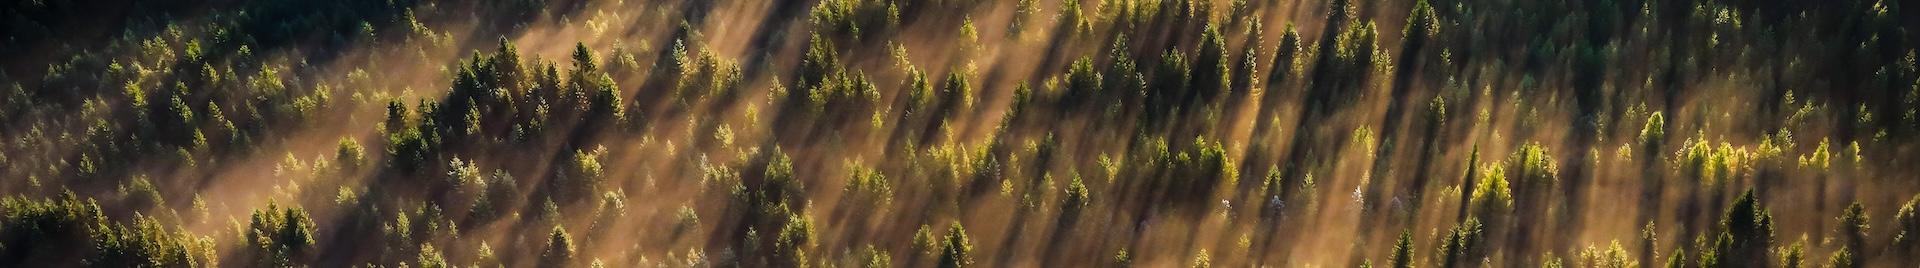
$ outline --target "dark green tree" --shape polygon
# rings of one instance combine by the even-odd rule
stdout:
[[[559,226],[555,226],[550,233],[545,249],[540,256],[540,267],[570,267],[576,253],[576,249],[571,235],[563,228]]]
[[[1848,248],[1862,249],[1866,248],[1866,241],[1870,227],[1870,221],[1866,213],[1862,204],[1856,201],[1851,204],[1843,211],[1843,215],[1838,218],[1840,222],[1839,232],[1841,240]],[[1851,261],[1854,263],[1865,263],[1859,259],[1860,255],[1855,255],[1855,259]]]
[[[313,257],[315,241],[314,239],[315,225],[304,209],[292,207],[282,209],[273,203],[264,210],[255,210],[251,217],[250,230],[247,236],[249,244],[252,248],[256,266],[271,267],[286,267],[306,263]]]
[[[957,222],[951,225],[941,244],[941,252],[938,259],[937,267],[946,268],[952,268],[969,267],[973,265],[973,260],[971,256],[973,247],[964,228]]]
[[[809,262],[808,250],[814,242],[815,231],[812,221],[801,215],[792,215],[787,219],[787,223],[781,228],[774,244],[774,253],[777,258],[777,266],[792,267],[803,267],[808,266]]]
[[[367,165],[367,161],[364,149],[359,144],[356,140],[350,137],[345,137],[340,139],[336,149],[335,162],[343,172],[352,172],[360,170]]]
[[[1478,218],[1469,217],[1458,225],[1450,230],[1444,239],[1438,251],[1441,256],[1439,266],[1444,267],[1459,267],[1463,265],[1470,265],[1477,256],[1480,245],[1484,239],[1484,227]]]
[[[1720,264],[1741,267],[1752,267],[1765,265],[1768,250],[1773,241],[1773,230],[1771,214],[1754,195],[1754,191],[1750,189],[1737,198],[1724,214],[1720,223],[1721,232],[1715,245],[1713,258],[1703,257],[1703,263],[1708,259],[1717,259]]]
[[[1854,254],[1851,249],[1843,246],[1831,255],[1825,267],[1828,268],[1854,268],[1861,267],[1854,260],[1858,258]]]
[[[1067,95],[1063,102],[1072,105],[1080,105],[1094,103],[1095,99],[1104,97],[1101,91],[1102,87],[1103,75],[1094,70],[1094,61],[1089,57],[1081,57],[1073,63],[1068,71],[1066,83]]]
[[[1200,46],[1194,61],[1194,68],[1191,85],[1194,91],[1187,97],[1201,103],[1210,103],[1230,90],[1231,71],[1226,48],[1225,37],[1215,25],[1208,24],[1203,31],[1200,40]]]
[[[1906,202],[1896,213],[1894,217],[1894,228],[1898,228],[1898,233],[1894,235],[1892,249],[1896,254],[1900,254],[1906,256],[1920,256],[1915,254],[1920,254],[1920,194],[1917,194]]]
[[[1399,236],[1389,259],[1390,267],[1397,268],[1409,268],[1414,267],[1414,247],[1410,230],[1403,230]]]

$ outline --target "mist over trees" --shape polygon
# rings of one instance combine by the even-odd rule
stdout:
[[[143,1],[81,0],[0,3],[0,267],[925,267],[1387,266],[1392,267],[1883,267],[1920,261],[1920,181],[1914,137],[1920,137],[1920,4],[1889,0],[1792,1],[1624,0],[1541,1],[965,0],[831,0]]]

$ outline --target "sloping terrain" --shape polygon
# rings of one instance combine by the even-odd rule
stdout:
[[[1891,0],[1792,1],[1788,0],[1328,0],[514,0],[164,1],[26,0],[0,6],[0,267],[400,266],[549,267],[1085,267],[1260,266],[1901,267],[1920,261],[1920,172],[1915,145],[1920,143],[1920,4]]]

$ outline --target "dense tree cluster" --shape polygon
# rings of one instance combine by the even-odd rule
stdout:
[[[1920,186],[1909,180],[1920,124],[1919,4],[1885,0],[1795,1],[1348,1],[1068,0],[570,1],[86,1],[0,3],[0,179],[0,266],[208,267],[713,266],[783,267],[1154,266],[1440,266],[1721,267],[1880,266],[1920,261]]]

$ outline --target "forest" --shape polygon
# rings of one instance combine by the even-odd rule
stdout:
[[[22,0],[0,3],[0,267],[1663,267],[1911,267],[1920,256],[1920,2],[1899,0],[371,0]]]

